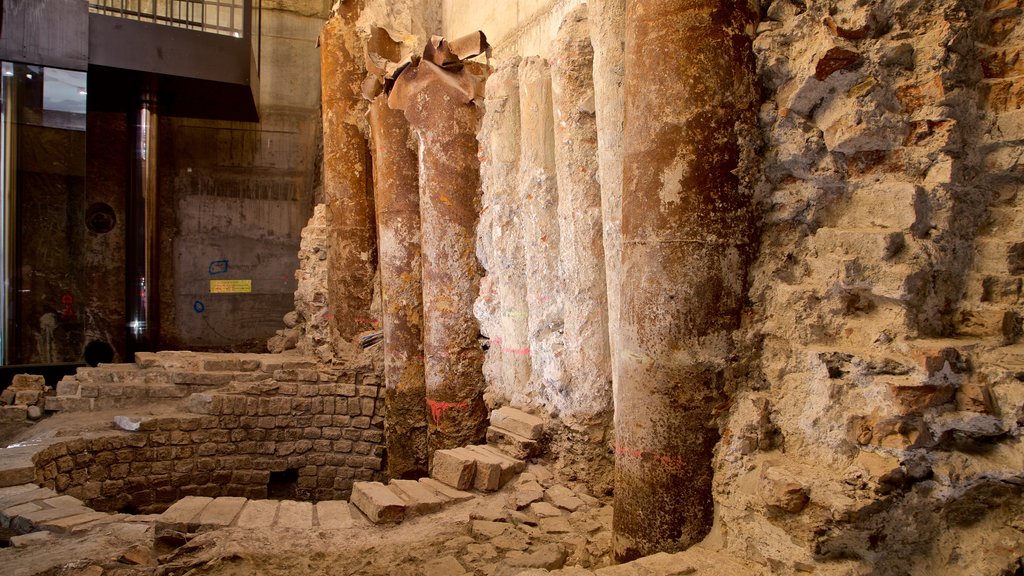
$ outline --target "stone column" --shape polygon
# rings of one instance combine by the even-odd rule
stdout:
[[[428,433],[430,451],[479,442],[484,436],[487,423],[487,411],[483,399],[484,384],[482,370],[483,353],[480,346],[478,326],[473,314],[473,303],[478,294],[481,274],[475,254],[475,232],[481,205],[477,133],[480,112],[474,102],[476,84],[466,69],[446,70],[424,58],[418,65],[407,68],[397,79],[389,100],[391,107],[402,109],[419,138],[419,171],[423,266],[424,340],[426,393],[429,410]]]
[[[481,151],[481,172],[485,211],[488,216],[488,229],[480,231],[484,242],[491,245],[489,252],[490,257],[486,264],[498,301],[496,334],[491,337],[491,346],[485,362],[497,364],[496,370],[484,370],[497,376],[490,384],[491,388],[513,403],[523,403],[531,374],[525,258],[518,184],[518,171],[520,152],[520,116],[518,74],[519,61],[515,58],[487,77],[485,113],[479,136]]]
[[[538,57],[527,57],[520,62],[519,75],[521,121],[520,198],[522,209],[526,270],[529,336],[532,371],[530,391],[551,404],[558,400],[551,395],[563,389],[562,348],[560,334],[562,327],[562,310],[559,295],[559,236],[557,210],[558,196],[554,150],[554,123],[552,109],[550,68],[546,60]]]
[[[389,109],[385,95],[379,95],[371,102],[368,114],[373,155],[375,200],[379,243],[379,263],[382,291],[383,348],[387,414],[385,429],[389,478],[417,478],[428,473],[427,426],[422,338],[423,318],[421,267],[419,194],[416,144],[411,138],[407,120],[401,111]]]
[[[588,0],[588,19],[592,46],[594,51],[593,74],[596,119],[598,132],[598,165],[600,181],[608,307],[608,317],[612,372],[614,376],[619,359],[618,335],[619,315],[619,276],[622,244],[621,229],[622,163],[624,43],[625,29],[625,0]]]
[[[755,136],[757,98],[750,45],[758,14],[748,2],[708,0],[680,3],[673,0],[628,0],[626,24],[624,169],[622,218],[621,354],[615,402],[616,455],[613,550],[620,562],[658,552],[684,549],[704,538],[713,523],[712,457],[719,435],[715,412],[726,402],[725,381],[732,351],[731,334],[739,325],[753,235],[751,191],[740,175],[745,173],[743,147]]]
[[[362,48],[356,33],[355,23],[362,8],[362,0],[344,0],[322,30],[320,38],[322,86],[324,200],[328,207],[332,223],[329,237],[328,304],[337,335],[350,342],[357,333],[373,328],[369,313],[375,272],[376,246],[372,192],[368,170],[367,142],[359,128],[365,113],[360,87],[364,77]]]
[[[571,427],[601,426],[612,413],[612,401],[606,284],[602,225],[601,192],[597,174],[598,136],[594,112],[593,57],[585,6],[579,6],[567,14],[556,37],[551,68],[553,101],[555,117],[555,157],[557,169],[559,243],[564,331],[565,364],[574,367],[567,377],[569,388],[559,412]]]

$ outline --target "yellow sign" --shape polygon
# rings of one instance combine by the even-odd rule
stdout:
[[[252,280],[210,280],[210,292],[215,294],[218,293],[252,293]]]

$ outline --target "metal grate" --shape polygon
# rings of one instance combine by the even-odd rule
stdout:
[[[239,37],[246,35],[245,22],[246,11],[250,4],[249,0],[89,0],[90,12],[206,32]]]

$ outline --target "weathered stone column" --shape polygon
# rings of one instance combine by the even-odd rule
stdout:
[[[566,364],[574,368],[567,376],[569,388],[559,412],[569,425],[577,428],[606,424],[612,410],[612,400],[606,283],[602,225],[601,192],[597,174],[598,136],[594,112],[593,57],[585,6],[579,6],[567,14],[556,37],[551,68],[553,101],[555,116],[555,156],[557,168],[559,241],[561,272],[561,298],[564,309],[564,350]]]
[[[476,84],[469,72],[460,66],[458,70],[446,70],[424,58],[418,65],[407,68],[398,78],[388,100],[392,108],[402,109],[419,138],[419,170],[423,265],[424,343],[427,404],[429,408],[428,435],[431,452],[477,442],[484,437],[488,414],[483,399],[482,351],[478,341],[479,331],[473,312],[473,303],[478,294],[481,274],[475,254],[475,233],[480,207],[480,188],[477,134],[480,113],[474,102]]]
[[[562,324],[559,271],[558,196],[554,150],[554,124],[552,108],[550,68],[546,60],[538,57],[527,57],[520,62],[519,75],[521,120],[520,195],[523,219],[523,233],[525,250],[528,311],[528,324],[532,370],[530,390],[549,403],[559,401],[551,395],[562,390],[563,384],[561,328]]]
[[[385,423],[385,436],[388,453],[388,473],[391,478],[412,478],[424,476],[428,470],[427,427],[422,337],[423,321],[418,170],[417,152],[404,113],[388,108],[386,96],[380,94],[371,102],[368,114],[373,155],[375,200],[379,243],[379,263],[382,291],[383,345],[387,416]]]
[[[719,437],[715,410],[726,401],[724,381],[732,350],[731,332],[739,327],[747,266],[753,238],[751,191],[741,179],[744,141],[755,136],[756,105],[751,40],[758,13],[745,1],[704,0],[682,3],[671,0],[629,0],[627,7],[624,160],[622,230],[621,355],[615,402],[616,453],[613,554],[622,561],[662,551],[681,550],[701,540],[712,526],[712,454]]]
[[[331,216],[328,259],[328,303],[337,335],[349,342],[358,332],[373,328],[369,312],[372,294],[376,259],[375,255],[376,245],[372,191],[369,185],[367,143],[359,128],[365,109],[359,92],[364,75],[362,49],[354,27],[364,0],[343,0],[323,29],[320,38],[322,90],[324,198]]]
[[[485,372],[497,375],[490,387],[515,404],[524,402],[531,372],[526,279],[526,263],[522,233],[521,209],[518,186],[518,171],[520,151],[520,116],[518,74],[519,59],[514,59],[495,70],[487,79],[485,113],[479,136],[481,151],[481,172],[485,211],[488,216],[487,229],[481,230],[482,240],[492,248],[488,251],[478,249],[479,253],[489,252],[490,256],[485,265],[493,282],[498,304],[497,333],[491,336],[491,346],[485,360]],[[497,370],[487,370],[487,364],[497,364]],[[481,216],[481,228],[485,224]]]
[[[594,55],[593,75],[596,119],[598,132],[598,161],[602,208],[609,333],[611,353],[612,375],[616,374],[619,357],[618,335],[619,315],[619,278],[622,240],[621,235],[623,92],[625,17],[625,0],[588,0],[588,19]]]

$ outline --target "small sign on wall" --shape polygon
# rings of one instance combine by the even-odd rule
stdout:
[[[252,293],[252,280],[248,279],[246,280],[210,280],[210,292],[215,294],[220,293]]]

